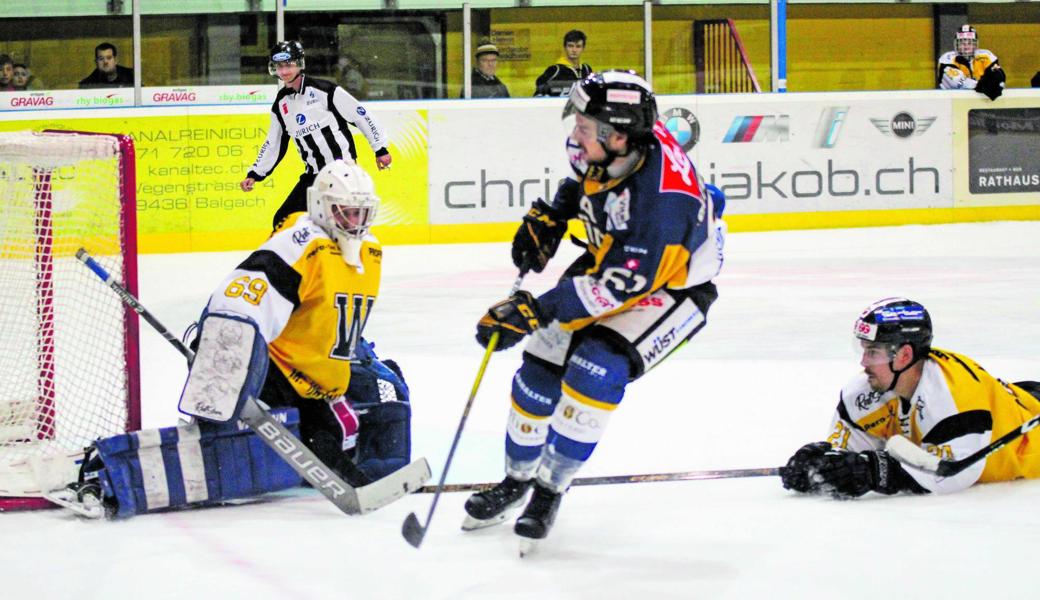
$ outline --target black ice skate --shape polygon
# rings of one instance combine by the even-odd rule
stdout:
[[[465,509],[467,516],[462,526],[463,531],[474,530],[498,524],[508,519],[516,508],[522,504],[534,480],[521,481],[508,476],[503,481],[490,490],[474,494],[465,502]]]
[[[515,525],[514,532],[521,538],[520,545],[520,556],[523,557],[532,551],[539,541],[547,536],[554,522],[563,495],[536,483],[534,487],[534,492],[529,503]]]

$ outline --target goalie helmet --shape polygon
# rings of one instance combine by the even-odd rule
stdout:
[[[653,138],[652,129],[659,116],[655,96],[648,82],[630,70],[611,70],[592,74],[573,86],[563,114],[563,118],[579,113],[619,132],[627,134],[631,140],[637,143],[647,143]],[[609,129],[599,128],[600,143],[605,143]]]
[[[893,352],[904,344],[909,344],[913,350],[914,362],[925,357],[930,349],[933,336],[931,319],[929,313],[920,303],[904,298],[886,298],[873,303],[864,310],[855,322],[854,333],[859,340],[889,346]]]
[[[375,193],[372,179],[364,170],[354,163],[337,160],[322,168],[307,193],[308,213],[312,221],[324,230],[339,246],[347,263],[354,266],[361,266],[360,255],[361,244],[375,219],[378,210],[379,198]]]
[[[955,40],[955,49],[958,55],[971,59],[978,48],[978,37],[975,28],[967,24],[960,27],[956,33]]]
[[[305,54],[301,42],[289,40],[291,41],[279,41],[270,49],[269,73],[273,76],[277,76],[277,64],[282,63],[289,63],[294,64],[302,70],[305,68]]]

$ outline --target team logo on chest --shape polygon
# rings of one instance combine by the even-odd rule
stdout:
[[[605,204],[604,209],[607,215],[607,230],[627,230],[627,226],[630,216],[630,191],[626,188],[618,194],[613,191],[609,192]]]

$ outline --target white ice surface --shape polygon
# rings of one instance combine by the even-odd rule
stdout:
[[[464,534],[459,530],[465,493],[444,495],[421,550],[412,549],[400,536],[401,521],[414,510],[425,523],[431,495],[411,496],[366,517],[345,517],[312,490],[291,491],[245,505],[142,516],[122,522],[91,522],[57,511],[0,515],[0,598],[123,598],[597,598],[972,598],[1035,597],[1039,592],[1029,576],[1040,561],[1034,540],[1040,533],[1040,482],[991,483],[946,497],[867,497],[846,503],[783,491],[777,477],[574,488],[564,499],[555,530],[537,552],[521,561],[510,525]],[[851,322],[865,305],[884,296],[905,295],[925,303],[934,318],[937,345],[969,354],[996,375],[1009,380],[1040,378],[1040,223],[1026,222],[730,235],[718,299],[705,331],[659,368],[632,386],[582,476],[710,469],[779,466],[801,444],[824,437],[840,386],[859,368],[850,343]],[[427,456],[437,479],[482,356],[472,337],[475,322],[486,306],[504,296],[514,278],[506,244],[385,247],[383,290],[366,332],[381,354],[402,364],[412,391],[414,456]],[[171,330],[180,331],[197,315],[211,290],[246,253],[141,256],[141,299]],[[449,475],[449,482],[499,480],[510,377],[520,362],[519,348],[493,355]],[[173,425],[185,370],[182,358],[142,322],[144,426]],[[566,246],[547,274],[529,277],[525,287],[537,292],[546,288],[576,251]]]

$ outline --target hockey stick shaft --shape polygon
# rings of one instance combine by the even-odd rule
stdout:
[[[351,486],[326,465],[290,431],[266,410],[253,398],[247,398],[239,417],[299,475],[346,514],[359,514],[376,509],[420,487],[429,477],[428,467],[424,459],[414,462],[396,473],[374,483],[370,493],[365,493],[368,486],[359,489]],[[140,315],[190,362],[194,360],[194,353],[164,327],[146,308],[82,248],[76,254],[77,258],[89,268],[129,306]]]
[[[666,482],[737,478],[778,476],[780,469],[775,467],[764,468],[717,470],[707,470],[649,474],[620,475],[577,478],[572,481],[571,487],[639,483]],[[443,486],[442,491],[447,492],[473,492],[482,491],[493,488],[498,482],[488,482],[484,483],[473,483],[451,484]],[[436,491],[437,486],[424,486],[417,493],[430,493]]]
[[[987,446],[962,459],[956,460],[942,460],[902,436],[895,436],[886,443],[886,450],[900,462],[934,473],[941,477],[949,477],[959,473],[991,455],[1025,434],[1040,425],[1040,415],[1036,415],[1017,428],[1010,431]]]
[[[433,489],[433,498],[426,519],[425,525],[420,524],[414,511],[408,515],[402,525],[402,535],[414,548],[419,548],[429,527],[439,499],[441,494],[444,490],[447,474],[459,442],[467,419],[485,372],[491,356],[498,344],[500,333],[496,330],[490,337],[479,369],[468,398],[458,425],[437,485]],[[509,296],[513,296],[519,290],[527,269],[522,269],[511,289]]]
[[[138,314],[161,335],[175,347],[191,363],[195,354],[188,348],[164,326],[127,290],[82,247],[76,253],[76,258],[92,271],[111,289],[119,296],[124,303]]]

